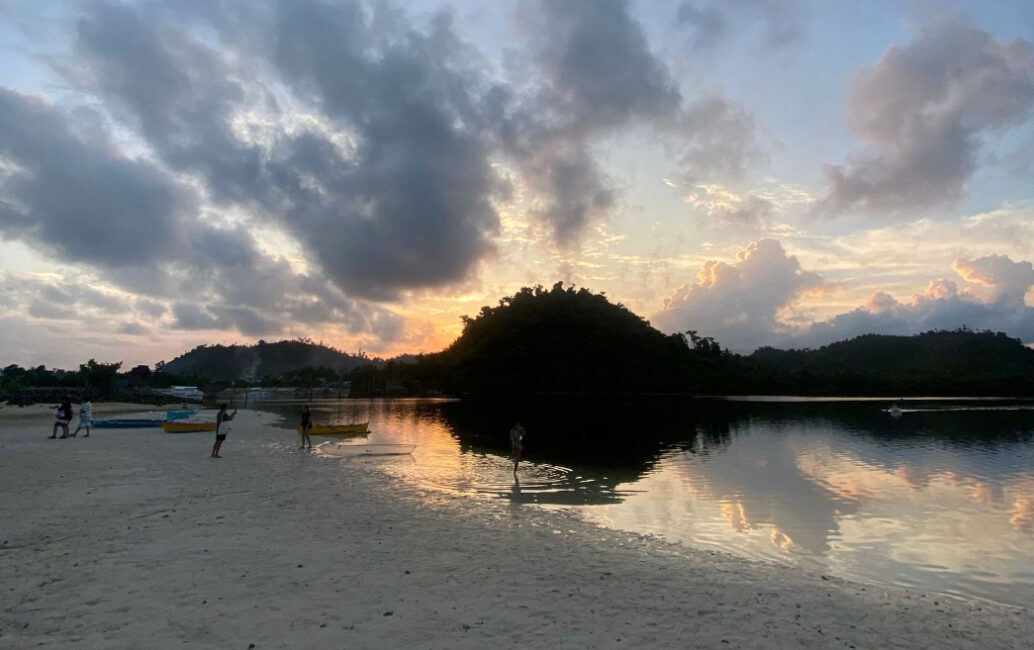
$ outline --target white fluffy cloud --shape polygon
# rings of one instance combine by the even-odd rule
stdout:
[[[952,263],[953,270],[966,281],[974,285],[974,292],[990,301],[1002,300],[1023,302],[1025,295],[1034,284],[1034,266],[1028,261],[1014,262],[1007,256],[990,255],[979,259],[967,260],[959,258]]]
[[[831,288],[821,276],[802,268],[796,257],[787,255],[779,242],[763,238],[741,251],[734,262],[709,261],[701,269],[695,282],[681,286],[652,320],[664,332],[695,330],[716,340],[730,350],[748,353],[761,346],[792,347],[815,347],[869,333],[910,335],[930,330],[968,328],[976,330],[1003,331],[1028,343],[1034,341],[1034,309],[1026,303],[1025,296],[1034,286],[1034,269],[1029,261],[1014,262],[1008,256],[992,255],[969,259],[958,258],[951,264],[959,279],[944,277],[931,280],[923,291],[901,301],[884,291],[874,293],[863,305],[820,322],[798,325],[789,318],[797,302],[806,292]]]
[[[665,302],[662,310],[651,318],[656,327],[666,331],[698,330],[702,335],[715,337],[721,344],[733,350],[748,351],[791,327],[780,321],[780,315],[806,291],[822,289],[824,283],[821,277],[803,269],[795,257],[787,255],[780,242],[770,239],[761,239],[751,244],[737,254],[735,262],[708,261],[700,271],[695,281],[682,286]]]

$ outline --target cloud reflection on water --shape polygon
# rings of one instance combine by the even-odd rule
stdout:
[[[514,503],[578,508],[584,516],[608,526],[760,559],[803,564],[852,579],[909,585],[940,592],[1016,603],[1034,598],[1034,577],[1028,574],[1034,519],[1034,410],[945,410],[911,413],[896,422],[881,412],[882,402],[755,403],[672,400],[609,400],[604,403],[568,398],[521,401],[377,400],[337,407],[341,417],[365,408],[371,420],[371,436],[383,442],[417,442],[413,463],[386,465],[384,470],[432,490],[507,499]],[[514,479],[506,434],[516,411],[527,430],[525,459]]]

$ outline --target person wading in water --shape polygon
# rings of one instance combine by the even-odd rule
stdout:
[[[525,434],[525,428],[517,421],[510,430],[511,454],[514,464],[514,473],[516,473],[521,457],[523,449],[523,438]]]

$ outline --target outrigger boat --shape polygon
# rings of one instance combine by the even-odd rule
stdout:
[[[164,420],[158,419],[130,418],[116,418],[114,419],[90,419],[90,427],[95,428],[151,428],[161,426]]]
[[[168,421],[183,419],[193,417],[197,415],[199,411],[198,407],[190,409],[167,409],[165,415],[165,420]]]
[[[185,433],[211,431],[216,431],[216,422],[202,421],[175,420],[163,422],[161,426],[166,433]]]
[[[343,438],[361,436],[365,436],[369,434],[369,421],[365,422],[340,425],[312,425],[310,431],[310,435]],[[296,428],[299,435],[302,435],[302,428],[300,424]]]

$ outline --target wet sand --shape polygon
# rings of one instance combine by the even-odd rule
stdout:
[[[274,415],[242,410],[218,460],[209,458],[213,434],[165,434],[159,429],[97,429],[89,439],[50,440],[50,411],[17,414],[8,406],[0,414],[0,645],[6,648],[384,648],[1029,648],[1034,635],[1031,611],[849,582],[599,528],[568,514],[524,505],[434,492],[385,476],[380,467],[396,459],[339,459],[297,449],[297,435],[272,425]],[[118,411],[96,403],[94,415],[145,414],[137,404]]]

